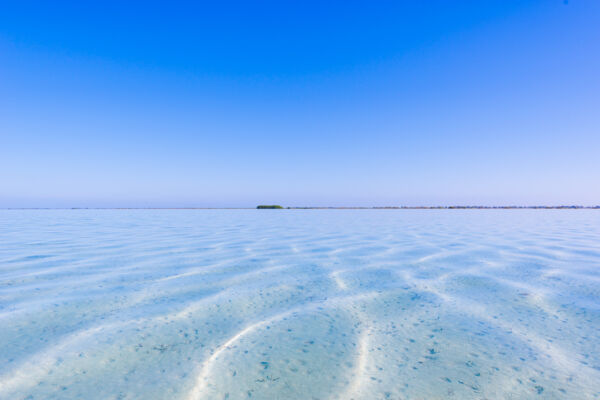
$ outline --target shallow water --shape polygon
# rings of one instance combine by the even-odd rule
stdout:
[[[470,399],[600,399],[600,210],[0,210],[0,399],[440,399],[445,398]]]

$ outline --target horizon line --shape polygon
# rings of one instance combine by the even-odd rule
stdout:
[[[341,210],[345,209],[382,210],[438,209],[600,209],[600,205],[582,206],[584,205],[532,205],[528,206],[516,205],[503,205],[493,206],[471,205],[444,205],[440,206],[281,206],[281,209],[295,210],[318,209],[336,209]],[[0,207],[0,210],[243,210],[256,209],[259,207]]]

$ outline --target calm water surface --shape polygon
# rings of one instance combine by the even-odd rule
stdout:
[[[447,399],[600,399],[600,211],[586,210],[28,210],[0,210],[0,399]]]

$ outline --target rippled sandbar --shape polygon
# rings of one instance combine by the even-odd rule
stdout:
[[[0,215],[0,399],[343,399],[600,399],[600,210],[1,210]]]

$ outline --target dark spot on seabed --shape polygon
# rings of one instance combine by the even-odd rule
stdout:
[[[161,344],[162,345],[154,346],[153,348],[154,350],[158,350],[161,353],[163,353],[170,348],[168,347],[170,346]]]
[[[535,388],[537,392],[537,394],[541,394],[544,390],[544,388],[542,386],[538,385],[536,385]]]
[[[273,382],[277,382],[280,378],[281,377],[276,377],[266,376],[266,378],[256,379],[255,382],[259,382],[262,383],[268,381]]]

